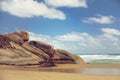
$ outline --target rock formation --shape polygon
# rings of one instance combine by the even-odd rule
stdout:
[[[18,44],[22,44],[27,41],[29,40],[29,36],[28,32],[24,31],[20,30],[22,31],[18,31],[8,34],[3,35],[7,37],[16,43]]]
[[[73,64],[77,63],[82,64],[84,63],[84,59],[83,61],[80,57],[70,53],[64,50],[58,49],[56,51],[55,49],[55,54],[53,56],[53,62],[56,63],[64,64],[67,63],[75,63]]]
[[[54,66],[55,63],[62,64],[69,63],[73,64],[78,63],[84,63],[84,61],[79,57],[64,50],[60,50],[60,49],[55,50],[53,46],[49,45],[49,44],[38,41],[29,41],[29,36],[28,32],[24,31],[18,31],[8,34],[0,35],[0,64],[9,65],[28,66],[32,65],[47,66]]]
[[[7,37],[2,35],[0,35],[0,48],[10,48],[11,46],[10,42],[12,41]]]

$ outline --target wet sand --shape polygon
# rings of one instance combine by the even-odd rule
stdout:
[[[0,66],[0,80],[120,80],[120,76],[119,71],[120,73],[119,69],[120,71],[120,65],[110,64],[63,64],[61,65],[57,65],[57,67],[50,67],[42,68],[37,66],[31,67],[21,67],[5,66]],[[82,73],[86,71],[85,70],[86,68],[88,71],[85,72],[90,72],[91,73]],[[104,73],[98,74],[96,73],[100,73],[100,71]],[[105,73],[107,72],[109,72],[106,74],[102,74]],[[112,74],[111,73],[115,73],[116,74]],[[107,74],[109,73],[111,74],[109,74]],[[106,70],[108,71],[105,71]]]

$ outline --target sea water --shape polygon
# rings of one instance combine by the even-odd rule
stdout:
[[[95,64],[93,63],[97,64],[95,63],[108,64],[112,64],[110,63],[115,64],[120,64],[120,54],[109,54],[105,55],[78,55],[82,58],[83,58],[86,63],[92,63]]]

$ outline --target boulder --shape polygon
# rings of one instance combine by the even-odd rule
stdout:
[[[21,30],[8,34],[0,35],[0,64],[12,65],[23,66],[30,66],[37,65],[45,67],[51,66],[55,66],[54,62],[55,63],[64,64],[68,63],[72,64],[79,63],[84,63],[84,61],[79,57],[64,50],[59,49],[55,50],[53,46],[48,44],[41,41],[29,41],[29,36],[28,32]]]
[[[55,51],[55,52],[53,56],[53,62],[56,63],[63,63],[61,64],[70,63],[81,63],[79,64],[85,63],[83,59],[76,55],[72,54],[67,51],[59,49],[58,49],[56,50]]]
[[[22,44],[27,41],[29,41],[29,33],[25,31],[21,30],[18,30],[18,31],[8,34],[3,35],[7,37],[8,37],[8,38],[18,44]]]
[[[0,35],[0,48],[11,48],[12,47],[10,43],[11,41],[9,38],[3,35]]]
[[[53,46],[50,45],[46,43],[39,41],[30,41],[30,44],[33,45],[43,51],[51,57],[54,53],[54,51]]]
[[[30,45],[32,45],[46,53],[49,57],[49,59],[48,57],[46,61],[47,65],[51,65],[54,66],[55,64],[53,62],[52,58],[55,50],[54,50],[53,46],[50,45],[46,43],[39,41],[30,41]]]

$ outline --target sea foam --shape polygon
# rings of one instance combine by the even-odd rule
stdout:
[[[118,55],[119,54],[115,55],[78,55],[82,58],[83,58],[86,63],[106,63],[104,64],[109,63],[120,64],[120,54]]]

